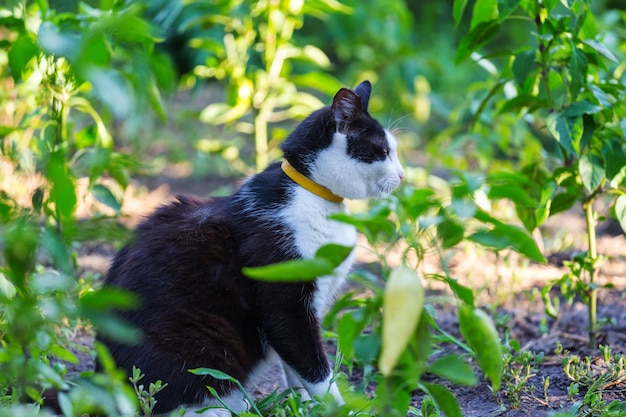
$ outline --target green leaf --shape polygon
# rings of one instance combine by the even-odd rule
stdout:
[[[372,242],[376,240],[380,234],[392,236],[396,229],[394,223],[387,218],[389,212],[384,210],[376,213],[352,214],[344,214],[342,213],[330,215],[329,218],[334,220],[353,225]]]
[[[453,9],[453,18],[456,28],[459,24],[463,16],[463,13],[466,7],[468,0],[454,0]]]
[[[558,213],[563,212],[571,208],[575,204],[578,199],[578,194],[575,192],[566,192],[555,195],[550,206],[550,217]]]
[[[443,248],[449,248],[455,245],[460,242],[463,238],[464,234],[464,228],[462,224],[454,219],[446,218],[437,225],[437,232],[439,236],[442,240],[442,244]]]
[[[505,114],[511,112],[516,112],[521,110],[524,108],[528,108],[528,112],[533,112],[537,109],[546,106],[546,101],[545,100],[531,94],[521,93],[516,96],[501,103],[501,106],[498,111],[501,114]]]
[[[0,272],[0,295],[7,299],[13,298],[16,294],[16,289],[14,285],[12,283],[5,275]]]
[[[455,64],[459,64],[470,56],[475,51],[481,48],[499,32],[500,28],[500,23],[496,20],[485,22],[483,22],[477,25],[477,27],[471,30],[470,34],[463,37],[457,49],[457,52],[455,58]]]
[[[65,416],[75,415],[74,408],[72,402],[68,393],[61,391],[58,396],[59,408],[60,406],[61,410]]]
[[[127,42],[132,43],[141,43],[145,42],[149,43],[154,41],[151,26],[149,22],[143,19],[140,15],[141,11],[141,7],[127,8],[114,15],[104,14],[101,20],[103,31],[115,36],[115,42],[122,44]]]
[[[52,344],[49,348],[50,352],[59,359],[73,364],[78,364],[78,359],[74,353],[67,349],[57,344]]]
[[[38,54],[39,50],[27,35],[19,35],[17,39],[12,43],[11,48],[8,53],[9,65],[13,79],[17,82],[21,81],[23,72],[30,61]]]
[[[477,362],[480,368],[491,381],[495,391],[500,390],[502,371],[503,367],[502,348],[496,328],[492,320],[484,311],[465,304],[461,304],[458,311],[459,315],[459,325],[461,333],[473,351]]]
[[[598,41],[591,39],[584,39],[582,42],[596,51],[610,60],[616,63],[619,63],[619,61],[607,47],[602,43]]]
[[[4,16],[0,17],[0,27],[3,27],[19,33],[25,32],[25,21],[14,16],[8,15],[10,16]]]
[[[113,209],[119,215],[121,211],[121,204],[118,200],[113,194],[109,188],[102,184],[97,184],[92,187],[91,192],[98,201]]]
[[[579,161],[579,173],[584,186],[588,193],[591,193],[597,189],[602,183],[604,181],[606,172],[601,159],[594,155],[584,154]]]
[[[501,250],[508,247],[522,254],[535,261],[543,263],[545,259],[541,253],[535,241],[527,231],[519,227],[500,223],[495,225],[494,229],[478,231],[468,237],[468,239],[484,246],[495,248],[497,250]]]
[[[496,183],[491,185],[489,191],[488,195],[491,200],[502,199],[504,198],[512,201],[517,205],[528,207],[533,207],[536,203],[526,190],[522,186],[521,184],[510,181],[512,182]]]
[[[579,142],[583,133],[583,121],[582,117],[575,117],[577,118],[568,117],[560,113],[553,113],[548,116],[546,120],[548,130],[561,145],[567,151],[569,155],[578,155],[580,146]]]
[[[368,364],[373,362],[379,356],[381,345],[381,339],[379,335],[375,333],[365,334],[361,331],[354,340],[354,354],[360,362]],[[341,349],[342,354],[345,352]]]
[[[323,258],[314,258],[312,259],[302,259],[292,260],[260,267],[243,267],[242,272],[247,276],[254,279],[260,279],[272,282],[291,282],[312,281],[319,277],[332,274],[334,267],[331,262]]]
[[[12,273],[8,277],[13,279],[13,283],[20,291],[25,283],[26,274],[34,265],[36,257],[36,250],[38,245],[39,233],[32,223],[21,217],[20,219],[12,223],[9,228],[4,230],[2,235],[3,241],[4,263],[8,265]]]
[[[105,104],[108,108],[116,117],[121,118],[128,117],[135,108],[136,101],[130,83],[120,71],[113,69],[89,66],[83,75],[87,79],[91,82],[93,88],[93,92],[101,102]]]
[[[606,178],[611,181],[612,180],[623,171],[624,167],[626,167],[626,154],[619,138],[610,138],[603,146],[602,152],[605,162],[606,174]]]
[[[226,103],[214,103],[210,104],[202,110],[199,117],[202,122],[216,125],[229,123],[239,119],[247,112],[249,106],[243,105],[232,106]]]
[[[577,49],[572,42],[572,53],[570,59],[569,66],[571,79],[569,88],[572,99],[575,99],[578,95],[586,80],[588,65],[587,57],[581,50]]]
[[[458,355],[453,354],[438,358],[429,366],[428,371],[453,383],[468,386],[474,386],[478,383],[478,379],[469,364]]]
[[[77,66],[84,68],[91,66],[106,67],[110,65],[112,57],[111,56],[111,46],[107,40],[104,32],[97,31],[90,34],[87,38],[82,41],[79,54],[74,61]]]
[[[140,343],[142,339],[142,332],[125,321],[122,320],[115,316],[108,314],[89,311],[85,311],[83,318],[90,320],[92,324],[96,327],[98,333],[112,340],[122,343],[131,345]]]
[[[56,206],[56,210],[60,213],[63,218],[69,219],[72,217],[77,201],[76,191],[73,177],[67,168],[67,164],[62,153],[56,152],[51,157],[46,170],[46,176],[50,181],[52,187],[50,195]]]
[[[70,274],[72,271],[72,257],[63,236],[60,235],[58,230],[51,228],[46,228],[41,237],[41,245],[48,253],[52,259],[56,268],[66,273]]]
[[[327,244],[322,246],[316,251],[315,258],[322,258],[327,260],[335,267],[339,266],[353,251],[353,247],[340,245],[336,244]]]
[[[81,297],[79,305],[83,309],[89,311],[106,311],[112,308],[121,309],[131,309],[139,305],[139,300],[135,294],[124,290],[112,287],[103,287],[94,292],[90,292]]]
[[[360,310],[348,312],[339,318],[338,329],[338,344],[341,352],[349,358],[353,356],[354,344],[355,339],[362,333],[364,324],[362,319],[358,316],[363,314]]]
[[[615,204],[615,214],[617,219],[621,226],[622,230],[626,231],[626,195],[622,194],[616,199]]]
[[[569,117],[578,117],[584,114],[595,114],[602,111],[602,107],[593,104],[587,100],[582,100],[571,105],[564,109],[563,115]]]
[[[231,376],[222,371],[216,369],[206,368],[197,368],[195,369],[188,369],[189,372],[195,375],[203,376],[207,375],[217,380],[236,382],[237,380]]]
[[[321,92],[330,96],[333,96],[343,85],[333,76],[328,73],[324,72],[311,71],[304,74],[290,76],[290,80],[296,85]]]
[[[512,70],[514,75],[514,79],[517,84],[521,87],[523,87],[526,80],[534,67],[535,61],[535,50],[520,52],[516,57],[512,65]]]
[[[498,6],[499,19],[502,23],[513,11],[515,11],[520,4],[520,0],[497,0]]]
[[[156,83],[154,80],[150,80],[148,90],[149,100],[152,108],[160,119],[161,121],[165,122],[167,119],[167,112],[166,107],[160,92]]]
[[[320,247],[317,251],[314,258],[310,259],[296,259],[264,266],[254,267],[243,267],[242,272],[250,278],[266,280],[272,282],[300,282],[309,280],[313,280],[321,276],[331,275],[336,267],[340,265],[350,254],[353,248],[335,244],[327,244]]]
[[[0,125],[0,139],[4,139],[7,135],[17,130],[15,127],[13,127],[5,125]]]
[[[419,379],[426,369],[428,360],[434,345],[429,325],[429,321],[433,320],[428,313],[428,308],[424,308],[419,321],[415,334],[415,338],[410,343],[410,347],[412,352],[413,360],[417,368],[415,377]]]
[[[473,8],[472,17],[470,25],[470,31],[472,31],[480,24],[486,22],[496,21],[499,16],[498,5],[498,0],[482,0],[480,1],[476,1]]]
[[[519,3],[521,7],[528,15],[532,16],[536,16],[538,11],[539,3],[535,0],[520,0]]]
[[[428,392],[439,408],[444,413],[446,417],[462,417],[462,413],[455,397],[448,389],[440,385],[428,383],[423,384],[427,388]]]
[[[450,277],[445,277],[446,282],[457,298],[458,297],[461,301],[470,305],[474,305],[474,296],[473,291],[471,288],[461,285],[457,280]]]
[[[552,290],[552,285],[545,285],[542,290],[541,293],[544,304],[544,310],[548,316],[556,319],[558,316],[558,308],[555,304],[550,294],[551,288]],[[558,296],[554,298],[559,302]]]
[[[61,31],[57,26],[47,20],[40,25],[38,33],[38,42],[42,49],[46,52],[53,55],[66,57],[71,61],[74,59],[80,50],[81,42],[80,35],[63,33]]]
[[[598,86],[594,84],[590,84],[590,88],[594,96],[603,107],[607,107],[607,108],[612,106],[612,104],[604,90],[602,89]]]

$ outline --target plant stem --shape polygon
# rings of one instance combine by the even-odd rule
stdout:
[[[548,41],[547,43],[539,36],[538,43],[538,47],[540,54],[541,80],[543,82],[548,111],[550,114],[554,109],[554,104],[551,95],[549,75],[550,71],[549,52],[553,40]],[[543,23],[540,13],[534,18],[538,35],[543,35]]]
[[[595,213],[593,209],[593,203],[594,199],[592,195],[583,205],[585,212],[588,242],[588,251],[590,264],[589,271],[589,306],[589,347],[593,349],[597,349],[597,293],[596,282],[599,271],[596,265],[597,261],[596,231],[595,229],[596,223]]]

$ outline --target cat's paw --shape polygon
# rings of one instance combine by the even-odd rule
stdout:
[[[329,394],[332,396],[337,404],[341,405],[346,404],[335,381],[334,382],[332,373],[326,380],[316,383],[305,382],[305,387],[312,397],[324,397]]]

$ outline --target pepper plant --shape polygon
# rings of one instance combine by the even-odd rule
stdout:
[[[597,250],[596,224],[600,220],[599,201],[608,204],[612,214],[626,230],[626,150],[626,89],[623,62],[609,46],[616,46],[616,38],[606,42],[598,20],[593,18],[593,2],[583,0],[532,0],[514,1],[476,0],[471,11],[466,10],[467,0],[455,0],[454,17],[457,25],[469,25],[469,32],[461,39],[457,55],[457,62],[470,58],[490,70],[492,76],[487,89],[479,90],[482,96],[473,111],[470,127],[476,134],[494,130],[499,135],[522,138],[517,145],[519,152],[514,158],[515,171],[496,169],[488,174],[489,196],[493,200],[503,198],[513,201],[520,219],[528,231],[533,231],[548,218],[580,204],[586,220],[587,252],[569,262],[570,271],[559,283],[573,283],[575,292],[581,295],[588,307],[589,317],[589,346],[597,347],[597,307],[598,275],[602,259]],[[497,36],[502,25],[515,23],[527,25],[529,36],[526,42],[511,42],[503,51]],[[544,293],[548,313],[557,314],[546,286]]]

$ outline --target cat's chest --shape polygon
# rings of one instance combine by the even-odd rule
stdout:
[[[321,200],[304,189],[297,189],[290,205],[285,208],[282,213],[283,219],[293,232],[294,243],[299,254],[304,258],[312,258],[321,246],[331,243],[346,246],[355,247],[357,239],[357,233],[354,226],[328,219],[328,215],[347,212],[345,206],[332,203]],[[316,292],[314,296],[313,305],[319,316],[326,310],[343,283],[352,265],[354,252],[335,270],[334,276],[320,277],[316,283]]]
[[[348,212],[344,206],[328,202],[310,194],[305,190],[298,189],[291,203],[281,213],[283,220],[292,230],[295,244],[301,256],[305,258],[313,257],[320,246],[331,243],[347,246],[355,246],[357,235],[354,227],[344,223],[332,220],[328,218],[332,214]]]

